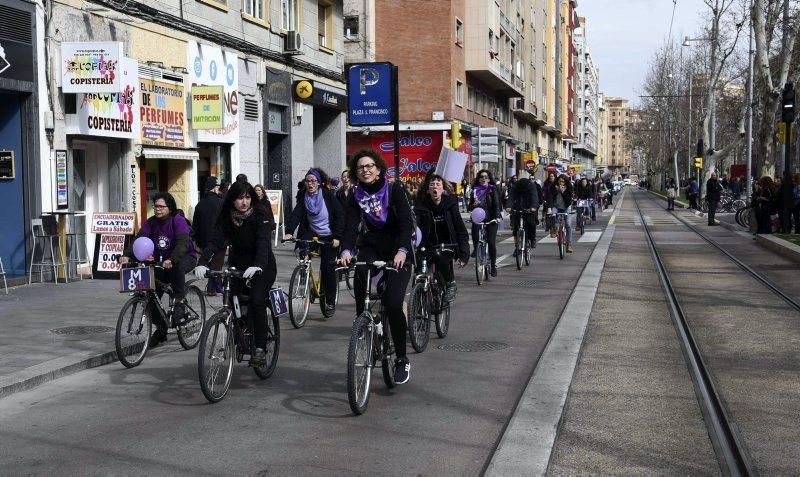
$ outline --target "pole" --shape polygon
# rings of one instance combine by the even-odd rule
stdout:
[[[687,160],[687,182],[691,176],[692,160],[692,156],[691,152],[693,147],[692,136],[693,123],[692,118],[692,85],[693,75],[690,76],[689,95],[689,143],[689,154]],[[678,180],[676,176],[676,181]]]
[[[749,61],[748,84],[748,97],[747,120],[747,149],[746,186],[746,200],[749,204],[752,196],[752,163],[753,109],[753,87],[754,65],[753,34],[753,23],[751,15],[749,38]]]
[[[478,168],[479,172],[482,168],[481,155],[481,128],[479,124],[478,129]]]
[[[400,179],[400,142],[399,119],[399,83],[398,85],[399,69],[395,64],[392,68],[392,92],[393,114],[393,132],[395,171],[395,179],[399,181]]]

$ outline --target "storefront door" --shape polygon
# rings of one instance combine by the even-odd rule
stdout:
[[[26,274],[26,259],[25,232],[30,225],[24,223],[23,182],[23,172],[22,161],[23,157],[22,140],[21,100],[19,95],[0,93],[0,151],[12,151],[14,158],[14,178],[0,178],[0,221],[3,225],[3,231],[0,235],[0,253],[6,273],[10,276]]]
[[[94,235],[89,233],[90,219],[94,212],[109,212],[109,188],[108,145],[104,143],[87,141],[75,141],[73,145],[72,159],[71,208],[75,211],[84,211],[86,218],[87,246],[90,251],[94,249]]]

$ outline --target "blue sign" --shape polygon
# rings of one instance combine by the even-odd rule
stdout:
[[[279,316],[284,314],[288,312],[288,304],[286,300],[286,294],[282,288],[274,288],[269,291],[270,301],[272,306],[272,310],[274,315]]]
[[[133,292],[138,291],[151,290],[155,288],[155,282],[154,271],[152,267],[136,267],[134,268],[122,268],[120,272],[120,292]]]
[[[393,123],[393,103],[392,99],[393,83],[393,64],[386,62],[378,63],[364,63],[352,65],[348,71],[348,95],[349,99],[348,116],[349,125],[356,126],[386,125]]]

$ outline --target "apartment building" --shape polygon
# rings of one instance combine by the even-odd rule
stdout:
[[[577,118],[576,131],[576,141],[574,148],[575,162],[581,165],[582,170],[591,171],[588,175],[594,175],[595,159],[598,154],[598,124],[599,108],[598,104],[599,72],[593,61],[588,48],[586,30],[586,20],[583,16],[578,18],[579,25],[575,30],[574,35],[576,52],[578,60],[578,66],[576,72],[576,114]]]
[[[601,175],[608,169],[609,147],[609,136],[608,132],[609,112],[605,97],[603,93],[598,93],[598,115],[597,138],[597,153],[594,161],[595,173]]]
[[[630,151],[626,144],[625,136],[627,127],[630,121],[631,113],[628,100],[623,98],[615,97],[605,97],[604,102],[608,111],[608,155],[606,167],[609,172],[616,177],[624,177],[630,174],[632,161]]]

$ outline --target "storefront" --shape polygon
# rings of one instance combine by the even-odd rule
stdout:
[[[346,134],[346,111],[347,97],[344,90],[330,85],[295,76],[292,86],[294,109],[293,140],[292,144],[293,162],[292,178],[294,183],[301,180],[309,168],[318,166],[333,177],[338,176],[345,167],[344,163]],[[307,138],[314,138],[310,142]]]
[[[0,205],[0,221],[3,227],[0,237],[0,254],[6,274],[10,277],[26,275],[30,223],[30,219],[38,217],[42,211],[40,190],[39,132],[39,126],[36,93],[37,74],[34,66],[37,55],[35,5],[17,1],[0,0]]]

